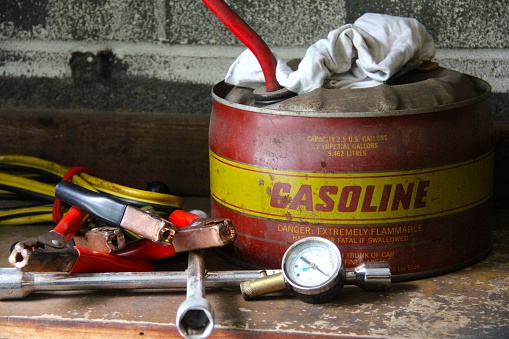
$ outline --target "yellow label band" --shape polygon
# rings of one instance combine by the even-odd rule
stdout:
[[[493,151],[473,160],[450,165],[417,170],[381,172],[337,173],[306,172],[268,169],[231,161],[210,151],[211,194],[217,202],[231,209],[247,215],[279,220],[328,224],[356,224],[409,221],[437,217],[460,212],[469,209],[482,203],[491,197],[493,177]]]

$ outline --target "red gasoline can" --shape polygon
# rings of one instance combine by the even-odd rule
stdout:
[[[279,268],[284,251],[294,242],[304,237],[319,236],[332,240],[341,249],[346,267],[354,267],[364,261],[385,261],[390,262],[394,281],[410,280],[440,274],[470,265],[487,255],[491,249],[493,165],[493,129],[489,96],[491,87],[483,80],[442,68],[431,72],[407,74],[394,83],[365,89],[337,90],[324,88],[264,107],[253,104],[251,91],[219,83],[213,88],[213,107],[210,124],[210,167],[212,216],[232,219],[238,234],[237,241],[222,251],[226,256],[245,267]]]

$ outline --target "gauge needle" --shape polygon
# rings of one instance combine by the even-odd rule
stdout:
[[[302,256],[299,258],[310,266],[310,267],[315,269],[320,272],[326,276],[330,276],[324,272],[317,266],[316,265],[316,264],[311,262],[304,257]]]

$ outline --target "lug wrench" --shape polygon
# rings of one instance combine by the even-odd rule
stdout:
[[[212,332],[214,325],[214,314],[212,306],[205,298],[205,268],[203,254],[203,250],[193,251],[188,253],[187,283],[186,294],[186,300],[180,304],[177,310],[176,321],[178,332],[185,338],[191,338],[195,339],[208,337]]]
[[[57,292],[68,291],[137,289],[158,290],[184,290],[187,285],[187,273],[183,271],[130,272],[84,273],[69,274],[65,273],[45,273],[23,272],[13,268],[0,268],[0,300],[21,299],[37,292]],[[204,282],[206,288],[239,288],[240,283],[265,276],[279,273],[279,270],[234,270],[230,271],[211,271],[205,273]]]
[[[89,273],[43,273],[25,272],[12,268],[0,268],[0,300],[20,299],[37,292],[50,292],[96,290],[143,289],[182,290],[187,287],[188,274],[184,271],[127,272]],[[256,279],[266,277],[277,277],[281,270],[234,270],[230,271],[207,271],[204,276],[204,284],[206,288],[237,288],[244,282],[250,282]],[[388,284],[387,280],[381,285],[366,283],[374,273],[363,273],[348,269],[346,285],[355,285],[368,290],[375,289],[384,290]],[[373,271],[368,267],[373,264],[368,264],[367,272]],[[371,288],[366,287],[371,284]]]

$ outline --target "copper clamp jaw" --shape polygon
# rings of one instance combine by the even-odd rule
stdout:
[[[62,272],[69,271],[74,264],[78,255],[77,250],[72,246],[65,244],[64,237],[56,232],[51,231],[45,234],[16,243],[8,259],[9,263],[17,269],[35,272],[49,272],[47,271]]]
[[[237,235],[232,223],[229,219],[199,219],[187,226],[178,230],[173,240],[173,245],[176,253],[186,252],[201,249],[224,246],[235,240]]]

